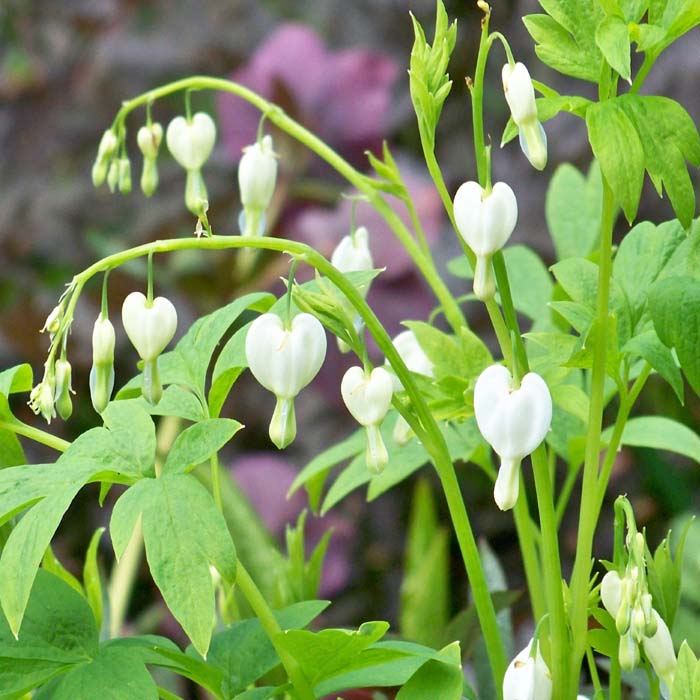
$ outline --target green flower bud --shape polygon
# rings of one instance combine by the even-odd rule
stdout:
[[[93,364],[90,374],[90,393],[93,406],[96,412],[100,414],[104,411],[110,400],[114,385],[114,360],[115,332],[112,323],[100,314],[94,325],[92,338],[93,358]]]
[[[44,332],[48,331],[51,336],[52,336],[59,330],[62,317],[62,305],[58,304],[51,312],[48,316],[43,327],[40,332]]]
[[[71,393],[74,393],[71,384],[71,375],[72,371],[70,363],[66,360],[58,359],[55,364],[55,374],[56,388],[55,403],[59,416],[64,420],[68,420],[72,414],[72,406]]]
[[[150,197],[156,191],[159,181],[159,176],[157,166],[157,162],[155,159],[145,158],[143,162],[143,168],[140,183],[141,189],[145,196]]]
[[[189,170],[187,174],[185,196],[185,202],[189,211],[196,216],[200,216],[205,213],[208,206],[208,195],[205,183],[200,170]]]
[[[128,194],[132,189],[131,166],[128,157],[121,157],[118,162],[119,174],[118,183],[119,191],[123,194]]]
[[[152,160],[156,159],[163,136],[163,131],[162,126],[158,123],[154,122],[149,125],[142,126],[137,133],[137,143],[141,152],[146,160]]]
[[[110,161],[116,152],[119,144],[116,134],[109,128],[104,133],[100,142],[96,158],[92,168],[92,180],[95,187],[99,187],[104,181],[107,175],[107,171]]]
[[[110,192],[114,193],[117,187],[119,182],[120,168],[118,159],[113,159],[110,164],[107,176],[107,182]]]
[[[632,671],[638,665],[640,656],[638,646],[630,633],[627,633],[620,637],[619,652],[619,663],[623,670]]]
[[[55,386],[55,379],[53,374],[46,371],[42,382],[34,387],[30,394],[29,408],[36,414],[41,414],[45,421],[50,424],[51,420],[56,415],[54,406]]]

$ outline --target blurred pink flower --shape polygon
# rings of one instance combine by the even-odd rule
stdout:
[[[294,524],[299,514],[308,505],[304,491],[298,491],[288,500],[287,493],[297,474],[297,470],[286,460],[273,454],[259,453],[242,456],[235,461],[231,469],[234,478],[249,500],[272,536],[278,539],[283,537],[287,524]],[[331,596],[342,590],[350,580],[352,568],[352,546],[356,533],[351,521],[335,512],[322,517],[316,517],[310,514],[306,521],[305,535],[308,556],[327,530],[332,528],[333,532],[325,558],[319,590],[321,597]]]
[[[393,59],[381,53],[365,49],[328,50],[314,30],[300,24],[288,23],[282,25],[260,45],[248,62],[234,72],[230,78],[248,87],[281,106],[295,118],[332,146],[346,153],[378,146],[384,134],[392,98],[391,89],[398,74],[398,65]],[[218,101],[220,128],[224,143],[235,160],[240,158],[242,148],[256,139],[260,113],[246,102],[232,95],[221,94]]]

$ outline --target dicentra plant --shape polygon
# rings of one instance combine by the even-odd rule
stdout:
[[[629,417],[651,374],[658,374],[683,402],[684,385],[700,392],[700,229],[694,224],[695,194],[687,166],[700,167],[700,138],[690,115],[671,98],[641,94],[645,79],[663,50],[700,22],[698,0],[539,0],[544,13],[523,18],[540,59],[557,72],[597,85],[598,100],[556,93],[515,60],[505,36],[490,29],[490,7],[480,0],[481,36],[474,75],[468,79],[476,159],[453,198],[435,156],[435,129],[452,85],[447,70],[457,33],[440,0],[431,44],[417,20],[410,62],[410,88],[426,165],[465,254],[449,270],[473,282],[473,295],[455,298],[439,272],[390,148],[368,156],[374,175],[362,173],[277,106],[237,83],[201,76],[185,78],[125,101],[102,139],[92,174],[94,183],[129,193],[132,183],[126,126],[146,119],[136,138],[144,159],[140,185],[147,197],[157,189],[161,141],[187,173],[185,204],[195,218],[193,237],[154,241],[104,257],[73,277],[44,326],[50,342],[42,379],[35,387],[28,364],[0,372],[0,607],[0,698],[71,700],[104,697],[128,700],[178,697],[166,688],[169,673],[189,678],[205,697],[243,700],[336,698],[352,687],[398,688],[398,700],[458,700],[462,697],[573,700],[583,687],[617,700],[628,683],[650,698],[699,699],[700,666],[687,644],[676,654],[669,632],[678,606],[682,537],[675,553],[665,539],[652,554],[625,497],[616,499],[614,559],[594,564],[593,540],[616,456],[622,444],[649,446],[694,455],[696,435],[664,416]],[[411,639],[432,639],[439,649],[387,635],[387,622],[366,622],[357,629],[305,629],[329,604],[315,599],[327,538],[306,559],[302,521],[289,532],[286,557],[241,518],[240,497],[222,481],[218,453],[243,426],[222,413],[227,397],[245,368],[277,398],[268,433],[280,450],[297,436],[294,399],[316,376],[326,355],[327,333],[358,360],[338,382],[338,390],[360,429],[307,464],[292,487],[307,489],[312,506],[327,510],[363,483],[373,499],[424,466],[436,469],[464,564],[487,665],[478,653],[464,660],[457,637],[474,637],[470,610],[445,627],[432,596],[444,595],[444,569],[436,565],[443,540],[421,490],[411,527],[402,624]],[[266,212],[275,188],[278,162],[266,124],[272,124],[321,158],[383,217],[435,296],[439,323],[413,319],[405,309],[407,331],[392,340],[364,298],[378,271],[372,263],[371,231],[354,223],[330,261],[304,242],[267,236]],[[517,224],[517,183],[491,182],[491,146],[483,121],[484,90],[487,59],[503,61],[503,88],[511,114],[502,145],[518,135],[523,153],[538,171],[547,165],[545,122],[564,110],[584,120],[594,160],[586,176],[564,165],[552,177],[545,212],[558,260],[548,271],[533,251],[521,245],[503,249]],[[155,294],[157,264],[168,252],[226,250],[250,271],[258,250],[272,251],[291,260],[286,293],[280,300],[265,291],[247,294],[195,322],[169,352],[179,318],[173,303]],[[514,517],[534,626],[533,639],[517,656],[497,611],[511,600],[497,593],[484,561],[493,555],[477,546],[457,475],[465,482],[489,477],[503,518]],[[202,171],[216,141],[215,121],[189,106],[198,90],[230,92],[261,110],[260,130],[240,162],[241,232],[213,232]],[[102,309],[94,325],[90,394],[101,423],[70,443],[12,416],[9,399],[31,389],[29,405],[47,420],[72,415],[70,332],[81,293],[90,284],[102,284]],[[63,568],[51,551],[51,540],[77,492],[90,483],[100,483],[100,503],[119,485],[108,526],[116,562],[105,594],[95,559],[101,528],[88,547],[82,582]],[[122,636],[125,612],[142,549],[163,600],[192,643],[186,651],[159,635]],[[115,333],[107,296],[109,272],[139,257],[149,262],[143,291],[129,293],[121,309],[122,327],[141,359],[139,373],[114,392]],[[665,224],[634,223],[646,172],[678,216]],[[569,579],[563,578],[558,531],[573,491],[580,489],[575,562]],[[496,358],[467,325],[465,303],[484,303],[500,349]],[[162,97],[183,93],[187,112],[164,128],[154,120]],[[36,441],[61,453],[55,463],[26,465],[19,438]],[[365,343],[371,335],[387,362],[374,367]],[[535,501],[528,501],[520,466],[533,471]],[[294,282],[297,266],[314,268],[313,282]],[[478,689],[464,679],[465,660],[477,667]],[[339,463],[348,463],[327,489],[332,471]],[[394,207],[407,207],[409,227]],[[615,251],[613,229],[625,233]]]

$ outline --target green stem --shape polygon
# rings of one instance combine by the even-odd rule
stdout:
[[[427,282],[444,310],[448,322],[456,333],[466,324],[462,311],[438,273],[432,261],[423,254],[420,246],[401,219],[377,190],[372,179],[359,172],[330,147],[311,132],[289,117],[278,107],[247,88],[231,81],[205,76],[193,76],[152,90],[123,103],[114,120],[114,127],[121,125],[132,110],[142,105],[181,90],[196,89],[211,89],[234,94],[245,100],[264,113],[271,122],[322,158],[349,182],[367,197],[369,203],[379,212],[408,253]]]
[[[575,560],[570,584],[571,594],[570,621],[573,637],[570,672],[573,683],[578,680],[587,637],[589,582],[592,559],[592,545],[597,522],[595,514],[598,497],[598,474],[600,455],[600,441],[604,404],[607,340],[605,330],[608,320],[612,258],[612,239],[615,204],[610,185],[603,179],[603,202],[601,226],[597,303],[595,322],[598,330],[594,340],[590,404],[585,450],[581,504],[579,518]]]
[[[579,474],[581,465],[580,464],[570,464],[564,483],[561,488],[556,505],[555,513],[557,528],[560,526],[572,492]]]
[[[339,288],[363,319],[367,329],[391,365],[412,401],[417,416],[425,432],[423,442],[441,479],[473,594],[477,613],[484,636],[494,676],[499,693],[506,664],[506,660],[495,611],[479,556],[478,550],[458,484],[449,451],[438,425],[407,367],[399,355],[384,327],[353,284],[328,261],[311,247],[303,243],[277,238],[249,238],[238,236],[213,236],[209,238],[191,238],[155,241],[116,253],[94,264],[75,277],[76,284],[84,285],[91,277],[108,267],[113,267],[148,254],[152,251],[161,253],[187,249],[220,250],[249,247],[265,249],[295,255],[317,269]]]
[[[614,463],[622,440],[622,436],[630,413],[652,370],[651,366],[647,363],[635,381],[629,393],[621,401],[610,441],[608,445],[598,479],[596,505],[592,516],[597,520],[601,509]]]
[[[658,54],[650,53],[646,53],[643,62],[636,75],[629,92],[631,94],[637,94],[658,57]]]
[[[531,519],[523,481],[521,476],[520,491],[521,495],[518,499],[513,509],[513,514],[522,557],[524,566],[527,584],[534,620],[540,620],[546,612],[546,607],[544,593],[541,583],[540,564],[538,557],[534,534],[535,525]]]
[[[548,609],[550,616],[550,648],[552,680],[555,698],[566,697],[564,691],[567,685],[567,665],[569,642],[564,605],[558,540],[552,486],[550,480],[545,446],[542,444],[530,455],[534,474],[540,521],[543,573]]]
[[[25,437],[56,450],[62,452],[67,450],[71,443],[40,429],[25,424],[19,421],[9,421],[0,419],[0,430],[8,430],[20,436]]]
[[[144,542],[140,515],[137,520],[131,537],[120,559],[114,565],[108,588],[108,597],[110,604],[110,614],[109,637],[113,639],[120,636],[127,613],[133,587],[143,555]]]
[[[306,677],[296,661],[279,642],[279,639],[284,633],[259,589],[240,560],[237,563],[236,584],[250,605],[274,647],[298,695],[299,700],[315,700],[316,696]]]
[[[615,652],[610,660],[610,666],[608,682],[608,700],[621,700],[621,668],[619,662],[619,656],[617,652]]]

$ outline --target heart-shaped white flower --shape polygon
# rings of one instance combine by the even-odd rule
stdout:
[[[506,670],[503,681],[503,700],[550,700],[552,696],[552,683],[550,671],[540,652],[538,645],[535,655],[531,656],[532,639],[528,644],[510,663]]]
[[[146,296],[139,292],[132,292],[125,299],[122,308],[122,320],[125,331],[131,342],[141,358],[146,362],[154,361],[162,352],[174,336],[177,325],[177,313],[172,303],[164,297],[156,297],[149,306]]]
[[[494,490],[494,497],[498,506],[503,510],[511,509],[518,498],[519,484],[519,462],[527,455],[533,452],[543,440],[551,425],[552,413],[552,400],[547,384],[539,375],[531,372],[523,377],[519,388],[514,389],[512,376],[507,368],[502,365],[492,365],[482,372],[477,381],[474,392],[474,409],[479,431],[502,460]]]
[[[399,355],[410,371],[419,374],[429,377],[433,377],[434,366],[420,345],[413,331],[411,330],[404,330],[391,340]],[[397,377],[393,375],[393,383],[394,391],[401,391],[403,386]]]
[[[326,336],[322,325],[313,315],[306,313],[299,314],[292,319],[291,328],[286,329],[281,318],[273,313],[267,313],[259,316],[250,326],[246,339],[245,348],[246,356],[250,370],[260,384],[280,398],[290,399],[294,397],[308,384],[312,381],[322,366],[326,352]]]
[[[166,134],[166,141],[169,150],[177,162],[185,169],[189,171],[200,169],[206,161],[211,153],[216,139],[216,128],[213,120],[208,114],[201,112],[194,114],[189,122],[182,115],[173,119],[168,126]]]
[[[505,245],[513,231],[517,222],[517,201],[512,189],[506,183],[496,182],[490,192],[485,191],[478,183],[471,181],[461,184],[454,198],[454,213],[459,233],[476,255],[483,256],[491,256]]]
[[[145,159],[154,159],[157,157],[160,145],[162,141],[163,133],[162,127],[158,122],[154,122],[149,125],[142,126],[137,133],[137,143]]]
[[[364,426],[376,425],[382,422],[390,407],[393,391],[393,384],[391,374],[381,367],[374,368],[368,376],[360,366],[354,366],[347,370],[341,382],[341,394],[346,407],[357,422]]]
[[[332,253],[331,260],[331,264],[343,273],[357,271],[368,271],[373,269],[373,260],[368,240],[369,233],[366,227],[360,226],[354,232],[354,234],[343,237]]]

